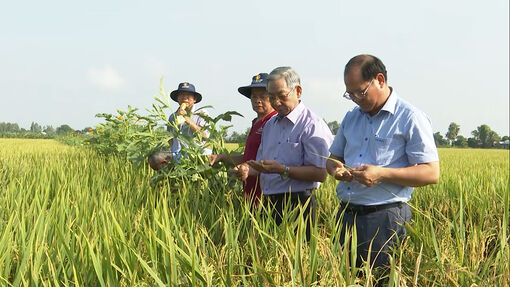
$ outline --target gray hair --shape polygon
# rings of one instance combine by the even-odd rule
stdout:
[[[300,85],[300,78],[298,74],[290,67],[278,67],[274,69],[273,69],[269,75],[267,79],[268,82],[280,79],[282,77],[284,78],[288,88],[292,90],[295,86]]]
[[[167,160],[171,160],[171,153],[166,151],[159,151],[161,152],[157,152],[148,156],[148,162],[152,164],[159,163],[166,159]]]

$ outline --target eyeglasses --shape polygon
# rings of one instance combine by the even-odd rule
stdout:
[[[374,80],[375,79],[372,79],[369,84],[361,94],[355,93],[344,92],[343,97],[349,100],[356,100],[354,99],[360,100],[364,98],[365,97],[368,90]]]
[[[278,98],[278,100],[283,101],[285,99],[294,91],[295,87],[294,87],[285,95],[274,95],[270,93],[267,93],[269,97],[269,100],[273,102]]]
[[[250,97],[250,99],[257,101],[258,100],[264,100],[268,98],[269,97],[267,92],[265,90],[264,93],[252,93]]]

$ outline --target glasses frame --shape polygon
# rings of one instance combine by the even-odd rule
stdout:
[[[269,93],[267,93],[268,96],[270,101],[273,102],[278,98],[279,101],[283,101],[281,100],[284,99],[288,98],[291,93],[293,92],[296,87],[295,85],[286,95],[273,95]]]
[[[374,80],[375,79],[372,79],[367,87],[363,90],[359,96],[357,93],[350,93],[346,91],[343,94],[343,96],[345,99],[352,100],[356,99],[359,100],[363,99],[366,95],[367,92]]]

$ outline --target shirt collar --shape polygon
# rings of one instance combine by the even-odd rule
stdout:
[[[391,114],[394,114],[397,101],[397,97],[398,97],[396,93],[393,89],[394,88],[390,87],[390,94],[387,100],[383,106],[380,110],[374,117],[380,114],[382,112],[380,111],[385,111]],[[364,110],[359,109],[359,110],[362,114],[366,114],[366,116],[370,117],[370,115],[366,112],[362,111]]]
[[[295,124],[299,117],[303,112],[305,108],[305,105],[304,105],[301,100],[296,107],[288,114],[284,117],[280,117],[278,114],[278,119],[286,118],[294,124]]]
[[[381,107],[381,111],[386,111],[392,114],[394,114],[397,100],[397,96],[394,90],[390,86],[390,94],[386,102],[382,108]]]

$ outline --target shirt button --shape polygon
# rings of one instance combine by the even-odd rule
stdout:
[[[362,157],[362,154],[359,154],[359,157]]]
[[[348,187],[347,186],[347,190],[350,190],[352,188]]]
[[[367,138],[363,139],[366,141],[369,139]]]
[[[278,142],[278,144],[281,144],[281,142]]]

